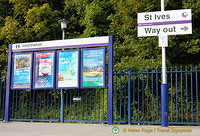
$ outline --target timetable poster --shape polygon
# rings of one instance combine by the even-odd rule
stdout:
[[[30,54],[14,54],[14,66],[13,70],[12,87],[13,89],[17,88],[21,89],[20,88],[24,89],[22,88],[31,88],[31,72],[32,54],[28,53]]]
[[[75,51],[62,51],[58,53],[58,80],[57,87],[60,88],[74,88],[78,87],[78,60],[79,56],[78,50],[73,50]]]
[[[105,69],[104,68],[105,64],[105,48],[100,48],[102,49],[91,49],[83,50],[82,53],[82,60],[83,58],[82,65],[82,87],[104,87],[105,83]]]
[[[46,52],[44,53],[36,53],[35,56],[35,73],[34,77],[35,75],[34,82],[34,88],[53,88],[54,76],[54,54],[55,56],[54,52]]]

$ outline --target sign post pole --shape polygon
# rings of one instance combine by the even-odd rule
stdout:
[[[62,88],[61,90],[61,120],[60,120],[62,124],[64,121],[64,93]],[[67,27],[68,20],[67,22],[64,18],[63,20],[59,20],[59,22],[61,22],[62,36],[62,40],[66,39],[65,38],[65,30]],[[62,50],[64,50],[63,48]]]
[[[161,126],[164,127],[168,127],[169,122],[168,119],[168,111],[169,113],[168,108],[169,108],[168,105],[169,105],[168,102],[168,87],[166,79],[166,50],[165,46],[162,46],[162,77],[161,92]],[[164,11],[164,0],[161,0],[161,11]],[[166,35],[165,34],[166,38],[164,38],[168,40],[168,36]]]
[[[12,46],[13,45],[9,44],[8,57],[8,64],[7,71],[6,86],[6,93],[5,108],[5,117],[4,121],[6,122],[10,121],[10,104],[11,98],[10,93],[11,87],[10,89],[11,82],[10,84],[11,80],[10,81],[11,77],[11,70],[12,62],[11,64],[12,60]]]
[[[62,88],[61,91],[61,123],[64,123],[64,93]],[[62,30],[62,40],[66,39],[65,38],[65,32],[63,28]],[[63,48],[62,50],[64,50]]]

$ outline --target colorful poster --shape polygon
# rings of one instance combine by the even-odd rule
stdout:
[[[32,54],[28,53],[30,54],[14,54],[14,66],[13,70],[12,87],[13,89],[18,88],[18,89],[23,88],[21,89],[27,88],[31,88],[31,68],[32,64],[30,63],[32,63],[31,59],[32,61]]]
[[[82,51],[82,87],[104,87],[105,85],[105,48],[100,48],[98,49],[87,49]]]
[[[34,70],[35,68],[34,79],[34,88],[53,88],[54,76],[54,60],[55,56],[54,58],[55,53],[53,52],[47,52],[43,53],[35,53],[35,65]]]
[[[64,51],[58,52],[58,75],[57,80],[58,78],[57,87],[60,88],[74,88],[78,87],[78,65],[79,51],[77,50],[72,50],[70,51]]]

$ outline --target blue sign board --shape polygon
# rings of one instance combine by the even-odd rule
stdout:
[[[12,74],[13,72],[12,81],[12,89],[16,89],[20,88],[23,89],[27,89],[31,88],[31,77],[32,61],[32,53],[22,53],[20,54],[14,54],[13,57],[13,67],[14,65],[12,72],[13,70]]]
[[[81,87],[84,88],[104,88],[105,86],[105,48],[89,48],[91,49],[86,49],[82,50],[82,70],[81,74],[82,76]]]
[[[78,88],[79,86],[79,54],[79,50],[69,50],[67,51],[60,51],[59,50],[57,59],[58,64],[57,75],[57,88]]]
[[[41,89],[48,88],[54,88],[54,69],[55,63],[54,65],[55,56],[55,52],[38,52],[34,54],[34,58],[35,62],[34,67],[34,89],[38,89],[43,88]]]

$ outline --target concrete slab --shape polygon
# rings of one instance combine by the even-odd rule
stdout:
[[[6,123],[0,122],[0,136],[200,136],[200,126],[172,126],[165,128],[160,127],[158,124],[158,126],[152,125],[154,126],[148,125],[150,126],[144,125],[116,125],[110,126],[106,124],[84,124],[62,123],[57,123],[25,122],[12,122]]]

